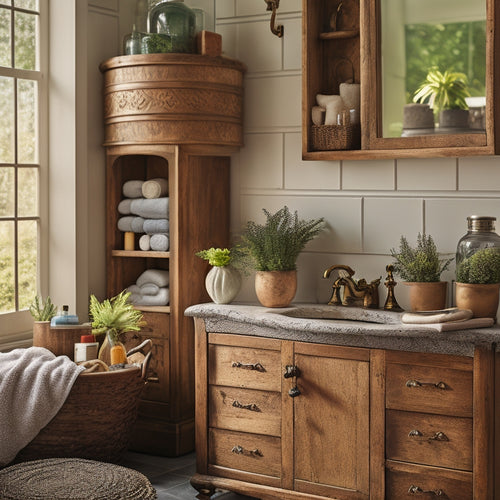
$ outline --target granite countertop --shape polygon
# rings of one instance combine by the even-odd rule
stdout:
[[[410,325],[401,323],[401,313],[352,307],[334,306],[319,304],[294,304],[286,308],[266,308],[253,304],[236,304],[222,305],[207,303],[192,306],[185,310],[185,315],[204,319],[208,332],[230,333],[288,340],[357,347],[374,348],[419,352],[428,352],[472,356],[476,346],[483,346],[489,349],[494,348],[500,351],[500,327],[496,325],[486,328],[457,329],[452,331],[440,331],[428,325]]]

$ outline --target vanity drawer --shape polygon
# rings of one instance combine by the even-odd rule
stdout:
[[[247,347],[220,345],[209,345],[209,384],[256,389],[279,392],[281,391],[281,355],[280,351]]]
[[[472,500],[473,496],[472,473],[441,468],[429,467],[388,462],[386,470],[386,500],[399,500],[421,498],[433,498],[438,497],[453,500]]]
[[[281,442],[280,438],[269,436],[215,429],[209,429],[209,464],[213,466],[219,466],[279,478],[281,474]]]
[[[392,410],[387,410],[386,415],[386,455],[388,459],[472,471],[472,419]]]
[[[386,377],[386,408],[465,417],[472,417],[473,376],[472,371],[472,366],[466,370],[447,368],[440,366],[428,366],[421,364],[414,364],[388,363]]]
[[[221,429],[228,429],[245,432],[249,430],[255,433],[280,437],[281,433],[281,394],[277,392],[262,391],[221,386],[209,386],[209,426]]]

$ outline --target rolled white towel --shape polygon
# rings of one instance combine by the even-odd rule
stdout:
[[[168,194],[168,180],[165,178],[156,178],[149,180],[145,181],[142,186],[142,197],[149,199],[153,199],[157,198],[164,197]]]
[[[161,288],[157,285],[153,283],[146,283],[139,287],[140,291],[140,294],[144,296],[144,295],[151,296],[155,296],[159,293],[160,289]]]
[[[169,289],[166,287],[161,287],[156,295],[140,295],[132,294],[129,299],[132,304],[138,306],[163,306],[168,305],[169,301]]]
[[[148,251],[151,249],[150,242],[150,235],[145,234],[141,236],[139,240],[139,246],[140,250],[144,251]]]
[[[169,197],[164,197],[162,198],[149,199],[141,198],[132,200],[131,207],[131,212],[136,215],[143,217],[146,219],[163,219],[168,218],[169,208]]]
[[[129,180],[124,183],[122,187],[122,191],[123,195],[127,198],[138,198],[142,197],[142,186],[145,181],[139,180]]]
[[[135,294],[140,295],[141,293],[141,289],[137,284],[133,284],[127,287],[127,291],[131,293],[131,294]]]
[[[155,251],[164,252],[168,251],[169,247],[169,239],[168,235],[164,234],[153,234],[150,238],[150,244],[151,250]]]
[[[119,203],[117,208],[119,213],[125,215],[131,214],[131,212],[130,208],[132,199],[128,198],[124,199]]]
[[[164,287],[168,286],[169,282],[169,271],[161,269],[147,269],[137,278],[136,283],[139,286],[149,283],[155,284],[159,287]]]
[[[125,216],[118,219],[117,226],[120,231],[128,232],[143,233],[143,228],[144,220],[142,217],[134,216]]]
[[[145,219],[143,229],[145,234],[168,233],[169,231],[169,219]]]

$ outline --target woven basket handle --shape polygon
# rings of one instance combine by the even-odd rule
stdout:
[[[141,375],[142,379],[146,379],[152,355],[152,348],[153,344],[151,339],[147,339],[141,343],[127,352],[127,358],[132,355],[139,352],[144,355],[144,358],[141,365],[142,371]]]

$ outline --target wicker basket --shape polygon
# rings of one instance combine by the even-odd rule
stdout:
[[[26,447],[21,450],[15,458],[15,463],[46,458],[67,457],[82,458],[110,462],[118,462],[128,447],[131,431],[136,419],[140,393],[144,387],[151,355],[152,340],[148,340],[128,353],[128,355],[149,349],[143,358],[142,368],[138,367],[106,372],[82,373],[78,376],[65,402],[57,414]]]
[[[359,125],[312,125],[311,130],[311,137],[312,149],[316,151],[345,150],[355,149],[359,148],[360,136],[360,129]]]

